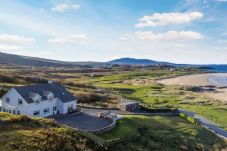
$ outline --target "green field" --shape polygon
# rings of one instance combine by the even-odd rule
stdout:
[[[200,71],[195,71],[189,72],[178,70],[180,71],[172,71],[174,72],[163,70],[155,70],[151,71],[135,72],[120,74],[116,74],[105,76],[98,78],[92,81],[94,85],[108,89],[111,89],[114,93],[116,95],[121,97],[139,101],[143,103],[152,107],[174,107],[183,108],[195,112],[204,117],[220,125],[227,130],[227,104],[221,101],[217,100],[213,100],[205,97],[199,93],[193,92],[187,89],[187,86],[180,86],[174,85],[170,86],[159,84],[156,81],[157,79],[182,75],[195,73]],[[182,104],[181,101],[188,99],[192,101],[187,104]]]
[[[145,151],[152,150],[173,150],[171,151],[180,150],[209,150],[211,151],[216,150],[220,150],[227,147],[225,142],[219,138],[211,132],[204,128],[200,126],[196,126],[181,118],[176,116],[158,116],[126,115],[123,120],[118,121],[116,128],[109,132],[105,133],[100,136],[108,140],[118,138],[122,138],[123,140],[126,136],[128,140],[132,139],[132,141],[126,142],[126,145],[124,141],[122,144],[114,145],[114,149],[127,151],[134,150],[141,150]],[[146,127],[147,129],[142,136],[137,136],[138,138],[133,137],[133,134],[138,135],[136,131],[138,127]]]

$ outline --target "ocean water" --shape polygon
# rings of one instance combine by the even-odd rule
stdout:
[[[209,77],[208,80],[211,84],[213,84],[217,86],[227,86],[227,75],[226,77],[220,76],[212,76],[214,77]]]

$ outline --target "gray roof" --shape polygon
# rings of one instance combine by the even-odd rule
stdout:
[[[138,104],[138,102],[132,101],[126,101],[119,104],[122,105],[129,105]]]
[[[53,93],[54,95],[54,97],[58,98],[64,103],[76,100],[76,98],[61,85],[57,83],[50,83],[46,84],[40,84],[25,86],[15,87],[15,89],[23,98],[27,103],[34,103],[34,101],[30,98],[29,94],[32,93],[38,93],[42,98],[42,100],[47,100],[46,96],[43,95],[44,90],[45,91],[49,91]]]

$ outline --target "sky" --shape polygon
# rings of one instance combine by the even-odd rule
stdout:
[[[123,57],[127,57],[149,59],[160,61],[166,61],[176,63],[205,64],[227,64],[227,0],[8,0],[0,5],[0,52],[66,61],[97,61],[101,62]]]

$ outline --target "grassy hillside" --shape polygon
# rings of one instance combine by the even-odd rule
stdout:
[[[116,128],[109,132],[99,135],[107,140],[112,139],[120,138],[124,140],[117,145],[113,146],[112,150],[125,151],[131,151],[129,150],[139,151],[143,150],[144,151],[157,150],[162,151],[191,150],[215,151],[213,150],[219,151],[223,149],[227,149],[227,142],[225,142],[212,133],[206,129],[198,125],[194,125],[183,119],[179,117],[171,116],[154,116],[128,115],[123,119],[118,122]]]
[[[180,70],[173,71],[165,70],[154,70],[150,71],[146,71],[125,73],[116,74],[100,77],[93,80],[94,85],[108,89],[112,90],[115,95],[134,100],[140,101],[140,102],[152,107],[177,107],[186,109],[195,112],[204,117],[219,124],[224,128],[227,129],[227,103],[220,100],[215,100],[207,97],[200,93],[194,92],[190,86],[179,86],[175,85],[169,86],[160,84],[156,82],[157,79],[187,74],[199,73],[199,71],[194,70],[190,71]],[[183,100],[189,100],[186,104]]]
[[[3,151],[32,151],[30,150],[36,151],[40,150],[41,151],[70,151],[77,151],[92,150],[87,146],[92,145],[86,138],[82,137],[76,132],[64,127],[60,127],[55,124],[53,120],[48,119],[36,118],[29,118],[25,116],[18,116],[0,112],[0,150]]]

